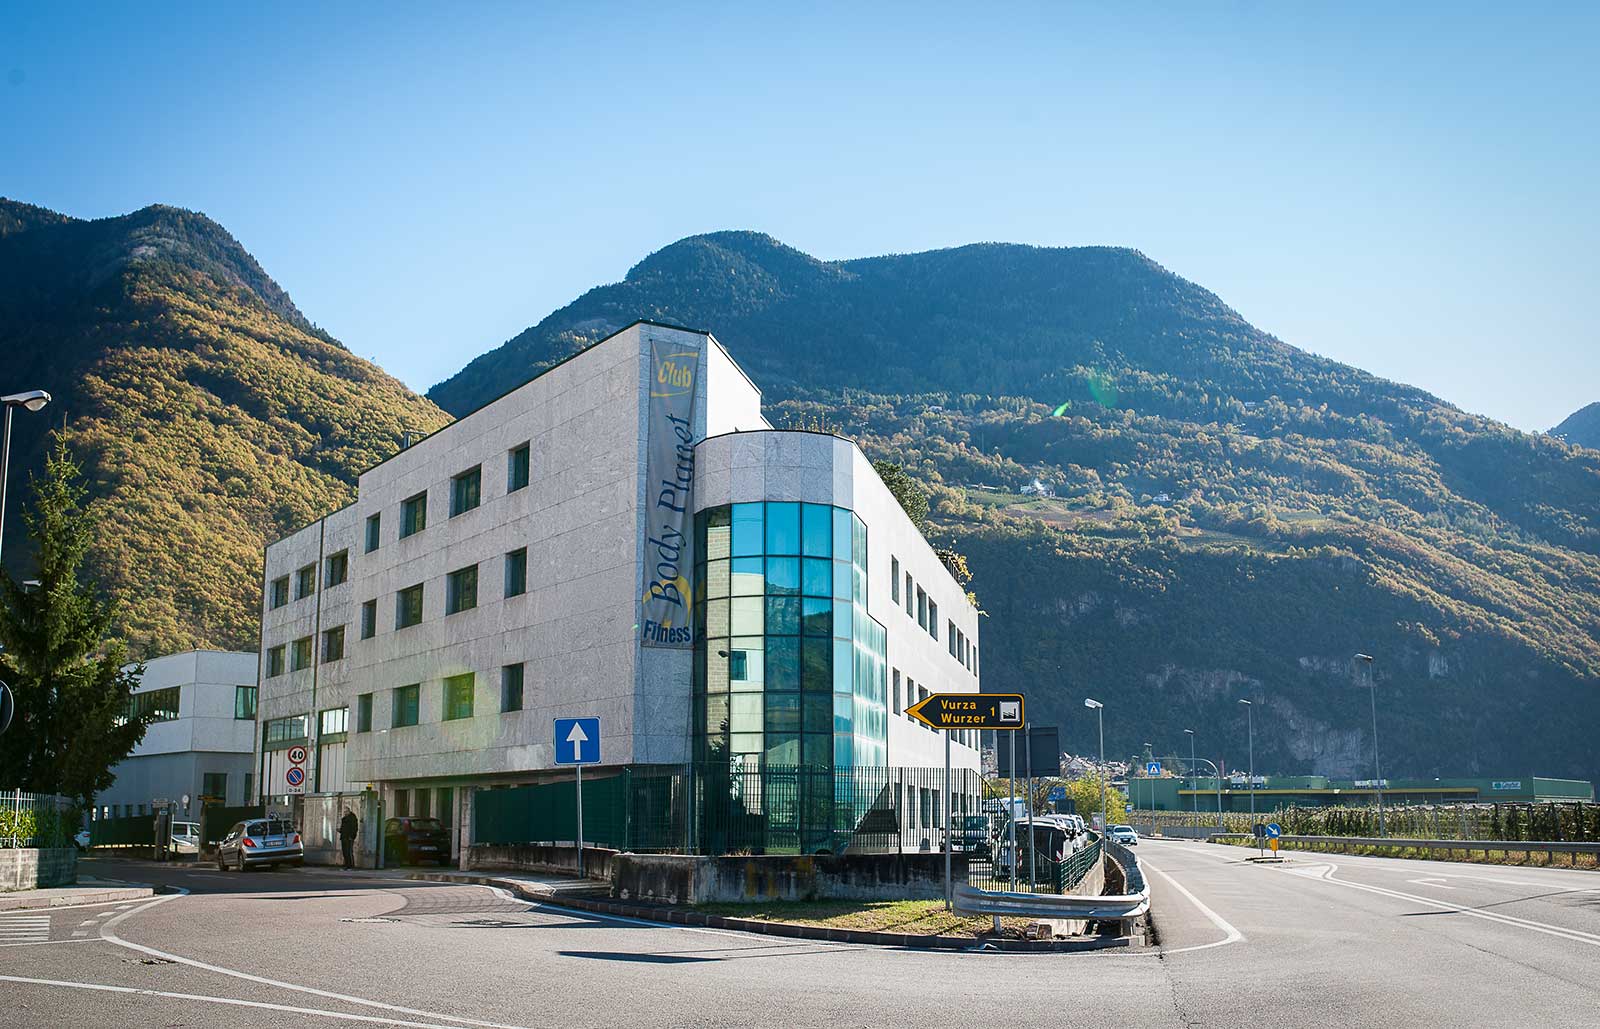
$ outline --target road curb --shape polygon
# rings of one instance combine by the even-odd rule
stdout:
[[[1131,947],[1130,938],[1115,937],[1063,940],[982,940],[960,937],[898,934],[736,918],[669,907],[646,906],[596,898],[566,895],[554,890],[538,891],[522,880],[469,873],[413,873],[406,878],[418,881],[454,882],[501,887],[528,901],[575,910],[682,926],[713,928],[794,939],[925,950],[1072,953]]]
[[[97,889],[93,891],[41,897],[30,897],[11,894],[0,894],[0,912],[79,906],[147,899],[155,895],[154,887],[132,887],[120,889]]]

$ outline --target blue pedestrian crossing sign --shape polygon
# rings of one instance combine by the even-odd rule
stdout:
[[[1269,839],[1279,839],[1282,835],[1282,827],[1277,823],[1268,823],[1265,828],[1265,836]]]
[[[598,764],[600,760],[600,721],[598,717],[584,718],[554,718],[555,765],[575,765]]]
[[[1051,787],[1047,797],[1047,801],[1052,802],[1064,801],[1067,797],[1065,786],[1058,786]]]
[[[1159,776],[1161,773],[1161,766],[1159,762],[1151,761],[1146,764],[1145,769],[1146,776]]]

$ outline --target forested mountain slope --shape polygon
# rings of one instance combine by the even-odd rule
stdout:
[[[872,455],[904,463],[931,488],[941,532],[967,550],[986,611],[983,645],[986,688],[1027,690],[1073,750],[1089,749],[1093,729],[1081,713],[1084,694],[1108,700],[1108,746],[1124,754],[1146,741],[1182,750],[1181,728],[1199,727],[1204,752],[1242,762],[1245,730],[1235,699],[1256,698],[1258,767],[1350,773],[1371,767],[1365,693],[1355,685],[1351,654],[1376,654],[1391,774],[1533,773],[1596,776],[1600,765],[1600,456],[1463,412],[1424,392],[1300,351],[1256,330],[1215,296],[1131,250],[983,244],[928,253],[824,263],[757,233],[732,232],[684,239],[641,261],[622,282],[593,289],[429,392],[457,415],[640,316],[712,330],[760,384],[775,422],[826,422],[857,438]],[[1054,497],[1021,494],[1038,480]]]
[[[1600,450],[1600,401],[1588,405],[1566,418],[1562,423],[1551,430],[1551,435],[1562,439],[1571,444]]]
[[[259,265],[221,226],[194,212],[155,205],[118,218],[85,221],[0,199],[0,361],[8,388],[45,388],[56,398],[40,415],[18,415],[6,530],[7,566],[17,571],[28,560],[19,516],[29,472],[39,466],[45,429],[65,427],[65,438],[85,468],[104,522],[95,557],[120,608],[119,624],[138,653],[158,654],[195,646],[254,650],[257,645],[261,555],[265,542],[350,500],[356,472],[395,451],[405,428],[428,430],[449,420],[440,410],[312,326]]]

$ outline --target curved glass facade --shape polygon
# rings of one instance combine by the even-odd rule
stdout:
[[[886,765],[886,633],[867,613],[867,542],[865,525],[849,510],[826,505],[790,502],[758,502],[712,508],[696,514],[697,556],[694,667],[695,760],[742,766],[803,766],[815,769]]]

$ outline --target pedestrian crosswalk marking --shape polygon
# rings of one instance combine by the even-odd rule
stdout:
[[[48,913],[43,915],[0,915],[0,946],[28,943],[47,942],[50,937],[50,921]]]

